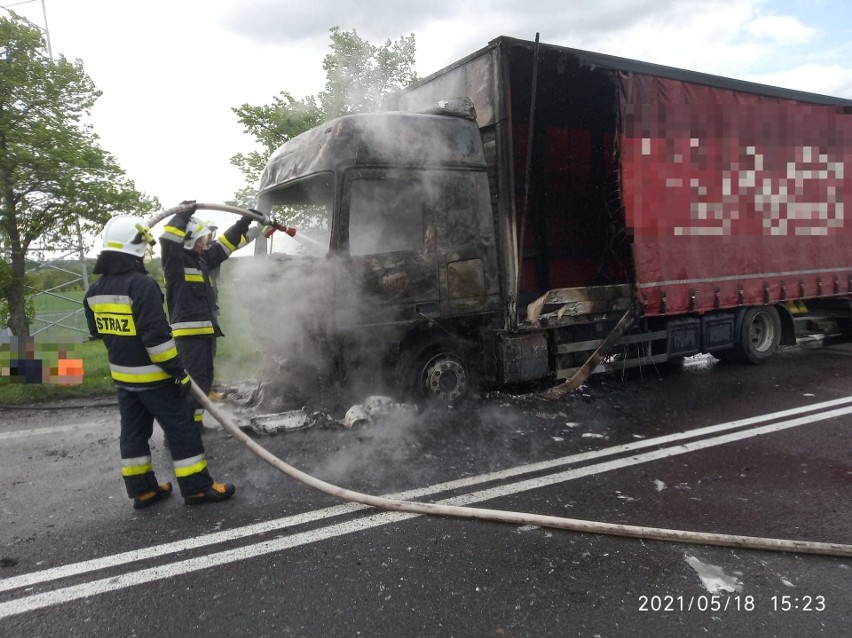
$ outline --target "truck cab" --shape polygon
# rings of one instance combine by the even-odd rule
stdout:
[[[410,390],[427,384],[449,401],[466,393],[470,383],[469,361],[482,331],[501,321],[501,297],[488,178],[481,139],[469,101],[438,104],[432,112],[416,114],[396,112],[345,116],[301,135],[283,145],[270,160],[262,177],[258,205],[298,229],[296,239],[283,238],[285,254],[270,252],[289,273],[323,272],[323,281],[316,284],[331,295],[315,309],[326,317],[317,331],[335,343],[325,345],[342,353],[347,366],[394,367]]]

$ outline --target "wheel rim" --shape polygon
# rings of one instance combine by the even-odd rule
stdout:
[[[468,385],[468,375],[464,364],[457,356],[447,353],[442,353],[431,358],[423,369],[422,388],[427,397],[432,397],[447,402],[455,401],[466,393]]]
[[[749,333],[751,345],[756,352],[765,352],[771,349],[775,336],[775,331],[774,326],[768,314],[764,312],[760,312],[754,318],[751,324]]]

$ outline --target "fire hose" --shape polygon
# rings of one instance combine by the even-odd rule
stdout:
[[[262,224],[265,221],[263,216],[252,211],[238,207],[221,204],[211,203],[194,203],[195,209],[208,210],[212,210],[237,214],[249,218]],[[152,229],[159,222],[166,218],[186,210],[188,205],[180,205],[164,210],[148,218],[145,223],[148,229]],[[264,234],[268,238],[272,231],[278,230],[294,237],[297,232],[295,228],[290,227],[274,222],[270,225],[270,230]]]
[[[212,402],[193,380],[192,393],[201,404],[223,427],[226,431],[255,455],[284,474],[308,486],[341,499],[374,507],[379,509],[424,515],[487,521],[519,525],[529,525],[585,533],[654,540],[770,551],[852,557],[852,545],[846,544],[790,540],[687,531],[609,523],[509,511],[396,500],[355,491],[334,485],[310,475],[290,465],[270,452],[247,435],[221,410]]]

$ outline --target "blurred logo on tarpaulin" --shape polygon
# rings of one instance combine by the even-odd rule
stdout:
[[[37,340],[31,337],[25,339],[12,336],[0,343],[0,384],[51,384],[65,386],[82,385],[84,372],[83,359],[77,355],[78,340],[71,343],[51,339]]]

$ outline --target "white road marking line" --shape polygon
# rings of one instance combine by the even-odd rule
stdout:
[[[26,597],[0,604],[0,618],[6,617],[107,592],[252,558],[335,537],[405,520],[420,516],[415,514],[390,512],[381,512],[367,518],[362,518],[288,536],[195,558],[97,580]],[[852,406],[752,429],[684,444],[533,479],[444,500],[438,502],[444,504],[463,505],[487,500],[553,485],[573,479],[623,468],[748,438],[837,417],[852,414]]]
[[[852,407],[848,407],[772,424],[752,429],[686,443],[615,460],[582,467],[493,488],[455,497],[441,502],[456,505],[463,505],[513,495],[517,493],[536,489],[579,478],[593,475],[695,451],[786,429],[842,416],[852,414]]]
[[[78,424],[71,424],[59,426],[53,426],[20,430],[9,432],[0,433],[0,441],[27,437],[42,436],[65,432],[77,429],[84,429],[109,427],[109,423],[105,421],[95,421],[91,422],[86,422]]]
[[[107,568],[113,568],[121,565],[179,552],[195,549],[296,526],[315,521],[343,515],[368,508],[363,505],[349,503],[196,537],[25,574],[0,580],[0,592]],[[388,498],[399,500],[415,500],[446,491],[461,489],[562,466],[701,436],[845,404],[852,403],[852,396],[820,403],[723,423],[698,429],[567,456],[547,461],[525,465],[393,494],[382,495]]]

